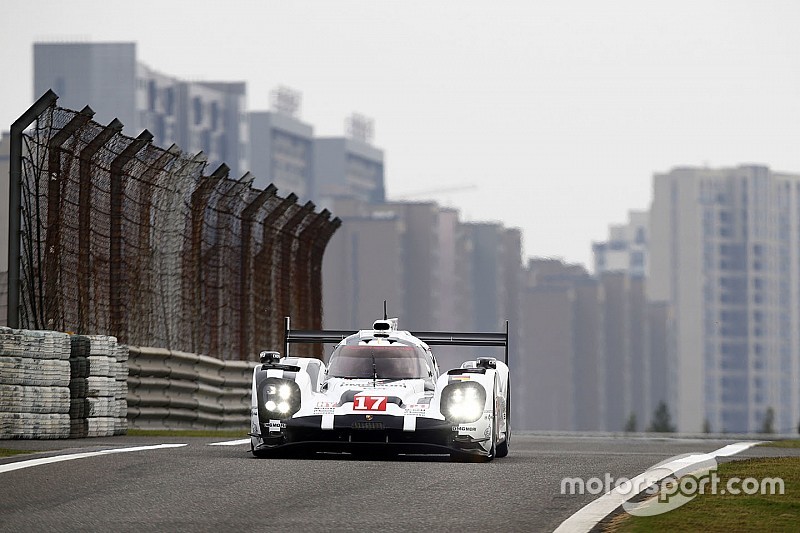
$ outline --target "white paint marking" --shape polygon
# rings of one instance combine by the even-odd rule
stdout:
[[[134,452],[149,450],[180,447],[187,446],[187,444],[159,444],[161,445],[144,446],[103,450],[91,452],[84,452],[22,461],[0,465],[0,473],[3,473],[35,466],[53,463],[85,458],[96,456],[107,455],[119,453]]]
[[[581,533],[588,532],[602,520],[624,503],[637,495],[629,493],[623,493],[618,487],[586,505],[560,524],[554,533]],[[647,487],[670,475],[665,470],[673,473],[684,470],[689,466],[713,459],[719,456],[731,456],[739,453],[761,442],[760,440],[750,442],[743,442],[727,445],[713,452],[702,454],[695,454],[657,465],[659,469],[650,469],[630,480],[634,487]]]
[[[245,439],[231,441],[211,443],[207,445],[214,446],[234,446],[246,444],[250,443],[252,439],[249,438]]]

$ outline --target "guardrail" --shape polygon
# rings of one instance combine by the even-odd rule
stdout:
[[[143,429],[235,429],[246,428],[249,424],[252,372],[257,363],[242,361],[224,361],[207,356],[163,349],[131,346],[129,350],[128,403],[128,427]]]

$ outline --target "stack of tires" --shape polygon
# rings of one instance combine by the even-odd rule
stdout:
[[[70,438],[111,436],[125,433],[127,429],[127,406],[126,402],[127,388],[125,381],[127,377],[127,347],[118,344],[116,337],[97,335],[73,335],[71,339],[71,355],[69,359],[71,374],[69,389],[72,397],[69,412],[71,420]]]
[[[70,437],[70,339],[68,334],[50,331],[17,330],[0,326],[0,438],[58,439]]]

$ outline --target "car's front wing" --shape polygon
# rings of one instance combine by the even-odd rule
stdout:
[[[421,417],[416,417],[415,426],[411,431],[402,416],[384,415],[345,414],[336,416],[332,427],[325,428],[324,415],[303,416],[277,422],[272,422],[258,434],[252,433],[254,454],[263,455],[284,450],[350,452],[384,451],[395,453],[440,454],[459,454],[481,456],[489,455],[482,445],[490,436],[475,438],[475,423],[456,425],[445,420]]]

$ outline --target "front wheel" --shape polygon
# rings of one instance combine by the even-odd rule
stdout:
[[[501,458],[508,456],[511,437],[510,401],[508,399],[508,391],[507,394],[505,413],[505,437],[502,443],[497,444],[497,454],[496,456]]]

